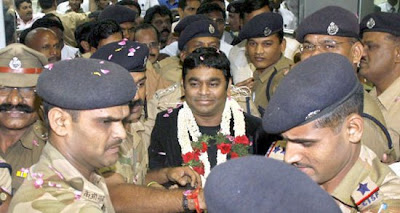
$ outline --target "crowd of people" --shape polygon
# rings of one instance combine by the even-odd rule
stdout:
[[[379,6],[383,12],[373,12],[360,19],[356,14],[339,6],[323,7],[297,23],[296,1],[264,0],[207,0],[121,1],[97,0],[90,2],[75,0],[60,2],[53,0],[38,0],[41,13],[32,13],[32,0],[17,0],[8,6],[7,14],[16,17],[17,27],[8,38],[6,47],[0,50],[0,212],[203,212],[329,212],[400,212],[400,179],[397,164],[400,159],[400,64],[400,15],[397,11],[399,2],[393,0]],[[294,35],[286,34],[291,29],[296,29]]]

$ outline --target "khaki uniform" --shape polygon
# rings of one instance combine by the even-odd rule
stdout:
[[[146,96],[147,100],[150,100],[154,95],[156,91],[167,88],[173,84],[175,82],[166,79],[163,77],[161,77],[162,70],[161,72],[160,62],[157,62],[153,64],[148,60],[146,66],[146,78],[147,76],[146,83]]]
[[[124,178],[127,184],[128,183],[139,185],[143,185],[145,182],[145,177],[147,173],[148,167],[148,159],[149,159],[147,150],[149,145],[149,140],[146,144],[141,136],[144,132],[145,128],[141,121],[137,121],[139,122],[132,123],[129,128],[130,128],[127,132],[127,139],[122,142],[120,149],[119,155],[119,159],[116,164],[115,172],[121,174]]]
[[[38,163],[31,167],[29,173],[28,177],[13,198],[9,208],[9,212],[101,212],[114,212],[105,182],[104,178],[94,173],[91,175],[90,180],[85,179],[75,167],[71,165],[69,161],[56,149],[48,142],[43,150],[42,155]]]
[[[293,61],[283,56],[279,60],[276,64],[272,65],[261,73],[257,71],[254,72],[254,83],[253,92],[254,102],[257,108],[261,108],[265,109],[268,103],[267,95],[272,97],[272,95],[285,73],[287,73],[291,65],[293,65]],[[279,82],[276,80],[274,81],[274,85],[271,84],[276,75],[278,76]],[[267,86],[269,86],[269,94],[266,94]]]
[[[389,150],[388,140],[386,136],[382,130],[375,122],[368,118],[364,115],[363,117],[364,121],[364,127],[362,139],[361,138],[362,143],[372,150],[381,158],[385,152],[386,153],[395,159],[397,159],[398,153],[394,150],[400,150],[395,147]],[[364,91],[364,106],[363,110],[364,114],[370,115],[382,124],[386,129],[387,125],[385,119],[378,105],[371,95]],[[392,140],[392,146],[396,144],[394,140],[395,135],[391,134],[390,136]]]
[[[11,194],[12,190],[12,185],[11,187],[12,180],[11,178],[9,169],[2,166],[0,169],[0,188],[4,191],[5,191],[10,194]],[[7,164],[4,159],[0,157],[0,164]]]
[[[159,65],[155,65],[157,71],[161,76],[164,80],[170,81],[174,83],[180,83],[182,79],[182,67],[181,62],[179,57],[175,56],[171,56],[164,59],[158,62],[155,62]]]
[[[354,165],[331,195],[339,202],[337,202],[343,213],[357,212],[363,210],[371,210],[371,212],[377,212],[381,205],[385,203],[391,211],[390,212],[400,212],[400,177],[396,176],[392,170],[386,165],[382,163],[377,155],[372,150],[362,144],[358,161]],[[268,157],[279,160],[283,160],[286,145],[281,141],[279,143],[273,144],[267,154]],[[390,211],[381,211],[385,213]],[[393,208],[397,208],[394,211]]]
[[[85,13],[81,13],[71,12],[64,14],[57,13],[55,10],[47,13],[51,13],[57,16],[61,19],[64,29],[64,42],[69,45],[75,47],[77,47],[76,41],[74,35],[74,34],[76,27],[84,23],[89,21],[88,15]]]
[[[373,88],[370,93],[372,96],[376,98],[379,107],[385,119],[388,128],[391,133],[393,144],[396,151],[398,157],[397,160],[399,160],[400,154],[399,140],[400,130],[400,124],[399,120],[400,112],[400,76],[381,94],[377,96],[376,88]]]
[[[5,159],[12,167],[12,189],[14,193],[17,190],[23,182],[27,176],[29,167],[38,162],[43,148],[46,142],[47,138],[47,130],[39,120],[34,123],[16,143],[9,147],[6,153],[0,152],[1,157]]]
[[[372,212],[378,212],[382,204],[387,205],[387,209],[380,212],[400,212],[400,177],[395,175],[393,171],[388,166],[383,164],[373,151],[362,145],[359,158],[355,164],[347,174],[331,195],[336,199],[339,206],[344,213],[370,210]]]

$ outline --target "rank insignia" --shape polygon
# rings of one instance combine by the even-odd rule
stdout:
[[[17,69],[21,68],[22,64],[20,60],[16,57],[13,57],[11,61],[9,63],[9,67],[12,69]]]
[[[280,140],[281,141],[277,141],[273,142],[270,148],[267,152],[266,157],[268,158],[272,158],[274,159],[283,161],[284,159],[285,152],[286,148],[286,141]]]
[[[266,27],[265,28],[263,34],[264,32],[264,36],[266,36],[266,37],[270,35],[272,32],[272,30],[270,28]]]
[[[333,22],[331,22],[327,29],[327,33],[332,36],[337,34],[338,30],[339,32],[339,27]]]
[[[370,29],[372,29],[375,25],[376,24],[374,19],[372,18],[370,18],[366,24],[366,26]]]
[[[215,31],[215,29],[213,25],[211,23],[209,26],[209,31],[212,35]]]
[[[19,177],[26,178],[29,172],[29,169],[23,168],[20,169],[20,170],[16,172],[16,176]]]
[[[380,199],[379,194],[379,187],[368,177],[363,181],[361,181],[355,191],[353,191],[352,196],[353,199],[356,204],[360,210],[364,209],[374,203]]]

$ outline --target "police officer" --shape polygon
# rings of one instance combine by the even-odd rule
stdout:
[[[363,76],[375,85],[370,93],[378,102],[378,104],[386,121],[387,127],[397,135],[400,135],[400,125],[397,118],[400,114],[400,109],[399,98],[400,94],[398,89],[400,85],[400,67],[398,63],[400,59],[399,51],[400,33],[400,15],[397,13],[374,13],[364,17],[360,25],[361,36],[364,44],[364,51],[360,66],[360,74]],[[396,148],[399,150],[399,139],[392,138]]]
[[[253,99],[260,112],[264,111],[265,107],[267,106],[268,102],[280,80],[277,81],[273,79],[282,79],[285,74],[293,63],[293,61],[283,56],[286,46],[286,41],[283,37],[283,20],[281,15],[274,13],[263,13],[256,16],[244,25],[239,35],[239,39],[243,40],[247,38],[246,50],[249,60],[255,67],[255,71],[253,75],[254,81],[254,85],[252,89],[253,93]]]
[[[357,17],[351,12],[343,8],[336,6],[328,6],[317,11],[304,19],[300,24],[296,33],[296,39],[302,44],[301,49],[301,59],[303,60],[312,56],[325,52],[332,52],[341,54],[348,58],[352,65],[355,73],[363,52],[363,48],[359,38],[359,27]],[[395,135],[390,136],[386,128],[386,124],[381,111],[371,96],[365,90],[364,95],[364,106],[362,115],[364,118],[364,129],[362,143],[366,145],[374,151],[379,156],[384,160],[389,156],[394,158],[398,152],[399,148],[392,149],[393,145],[399,144],[392,139]],[[339,89],[332,86],[332,90]]]
[[[44,66],[48,63],[46,57],[42,54],[24,45],[15,43],[8,46],[0,50],[0,136],[0,142],[1,148],[0,155],[11,165],[12,177],[12,189],[14,193],[17,190],[27,176],[28,172],[28,168],[38,161],[47,137],[47,131],[38,117],[39,105],[39,100],[36,96],[36,85],[38,77]]]
[[[147,81],[146,76],[147,71],[146,66],[149,54],[149,50],[145,44],[126,40],[121,41],[108,44],[102,47],[92,55],[92,58],[111,61],[120,65],[127,69],[132,77],[138,89],[133,101],[130,105],[130,114],[125,121],[129,122],[124,126],[127,132],[127,138],[122,142],[118,162],[110,168],[102,169],[102,173],[107,177],[106,180],[111,196],[114,205],[117,210],[141,209],[152,208],[157,211],[164,208],[175,211],[181,207],[181,203],[176,203],[170,201],[182,197],[182,192],[168,193],[168,191],[159,193],[151,189],[138,186],[155,186],[169,181],[178,182],[187,178],[186,176],[190,177],[189,180],[196,183],[196,173],[188,167],[167,168],[162,170],[152,171],[147,172],[148,168],[149,159],[147,150],[150,143],[150,137],[151,130],[146,122],[143,111],[143,106],[145,99]],[[163,199],[164,203],[154,204],[151,199]],[[141,194],[140,198],[132,199],[137,194]],[[165,203],[170,203],[169,208]],[[128,203],[126,199],[131,199]],[[197,176],[198,180],[201,179]],[[186,182],[180,182],[181,184]]]
[[[122,121],[128,117],[129,113],[128,103],[135,96],[136,88],[131,76],[123,67],[110,62],[92,59],[84,59],[80,58],[61,62],[49,65],[39,78],[37,88],[38,94],[43,100],[45,120],[49,126],[49,142],[45,145],[39,162],[29,170],[29,176],[15,195],[10,206],[10,212],[32,211],[47,212],[55,209],[59,212],[77,212],[81,211],[100,212],[114,212],[103,177],[96,173],[96,169],[112,165],[118,160],[118,153],[122,141],[127,136]]]
[[[333,53],[323,53],[305,60],[296,65],[280,83],[265,112],[263,119],[264,130],[268,133],[281,134],[287,144],[284,150],[280,147],[273,147],[274,152],[284,152],[284,161],[296,167],[305,173],[333,197],[343,212],[360,212],[364,211],[379,212],[398,212],[400,208],[400,177],[396,176],[388,166],[380,162],[379,156],[366,146],[361,143],[364,127],[363,117],[361,116],[363,101],[363,89],[354,72],[352,66],[346,57]],[[332,91],[332,87],[338,88]]]

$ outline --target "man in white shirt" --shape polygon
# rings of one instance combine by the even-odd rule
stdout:
[[[32,5],[32,4],[31,0],[15,0],[15,5],[17,20],[17,31],[21,31],[28,28],[32,26],[33,22],[40,18],[44,15],[43,13],[39,13],[33,14]]]

